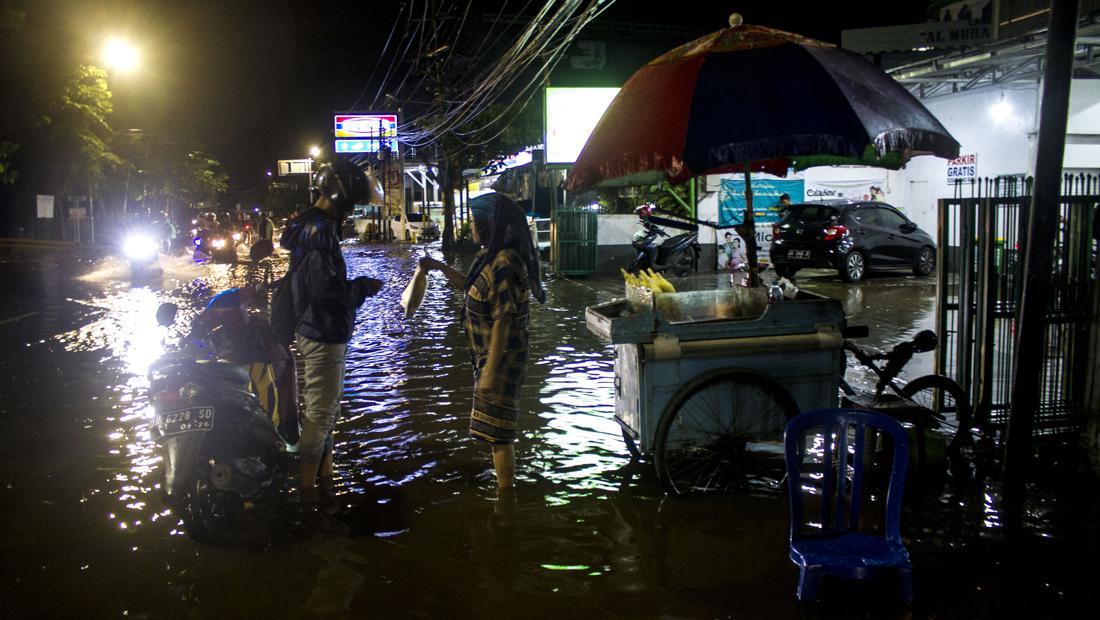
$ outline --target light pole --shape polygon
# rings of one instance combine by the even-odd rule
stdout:
[[[101,52],[101,58],[105,66],[116,73],[130,73],[136,69],[140,61],[140,55],[137,49],[125,39],[115,37],[107,40]],[[89,186],[89,218],[91,241],[95,243],[94,206],[91,190]],[[127,168],[127,177],[122,209],[125,218],[128,205],[128,196],[130,189],[130,172]],[[130,135],[134,136],[135,130],[131,130]],[[135,132],[140,136],[140,131]]]

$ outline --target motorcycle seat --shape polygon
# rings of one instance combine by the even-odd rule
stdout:
[[[215,380],[224,381],[238,385],[247,385],[251,379],[248,371],[245,366],[223,362],[214,361],[206,363],[196,364],[209,377]]]
[[[685,233],[679,235],[673,236],[666,239],[661,243],[661,247],[666,249],[670,249],[682,244],[687,236],[690,236],[690,233]]]

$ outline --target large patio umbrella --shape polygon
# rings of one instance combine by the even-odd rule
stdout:
[[[637,71],[625,84],[598,123],[569,174],[565,187],[572,192],[591,188],[650,184],[665,180],[677,184],[699,175],[744,171],[746,178],[746,213],[739,231],[745,240],[750,267],[749,285],[759,285],[750,172],[765,171],[784,177],[789,167],[801,169],[817,165],[860,164],[897,169],[915,155],[957,158],[959,144],[913,95],[866,59],[836,46],[779,30],[742,24],[739,14],[730,16],[730,26],[669,51]]]

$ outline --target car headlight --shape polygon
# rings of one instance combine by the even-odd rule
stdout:
[[[136,234],[127,237],[123,245],[123,252],[127,258],[137,260],[147,260],[155,257],[158,250],[158,245],[154,239],[148,235]]]
[[[213,249],[223,249],[226,245],[226,240],[222,238],[219,238],[212,240],[211,245]]]

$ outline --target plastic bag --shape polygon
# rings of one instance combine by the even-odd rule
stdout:
[[[402,293],[400,305],[404,310],[405,314],[405,318],[410,318],[415,312],[423,300],[427,285],[426,272],[422,267],[418,266],[415,271],[411,280]]]

